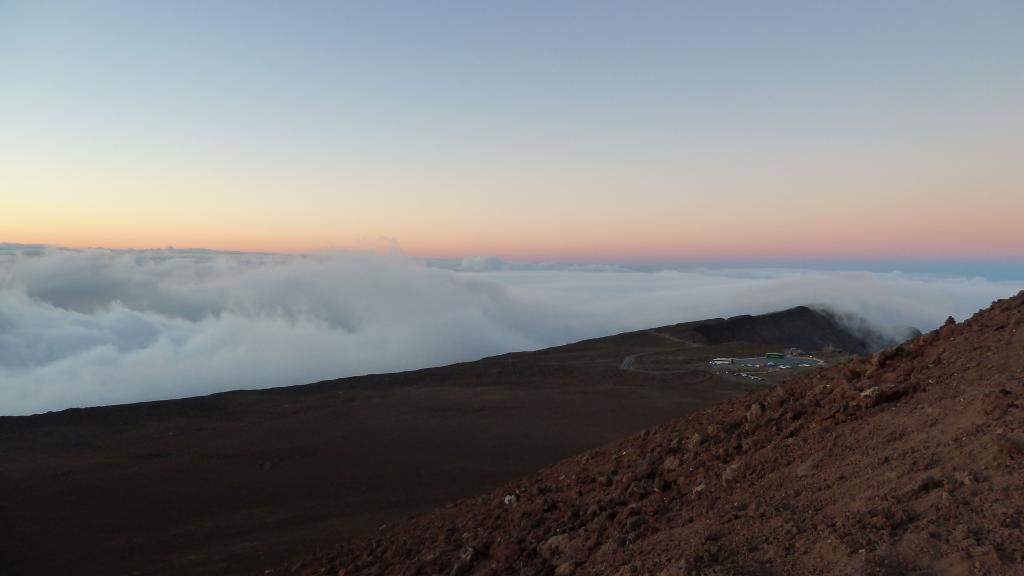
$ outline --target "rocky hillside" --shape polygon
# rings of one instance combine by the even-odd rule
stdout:
[[[1024,294],[997,303],[958,326],[951,319],[944,327],[896,347],[713,408],[569,460],[488,494],[381,529],[375,538],[327,550],[274,573],[352,575],[569,574],[673,575],[870,574],[1024,574],[1024,298]]]

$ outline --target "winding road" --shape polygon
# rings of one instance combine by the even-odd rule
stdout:
[[[649,374],[671,374],[676,373],[689,372],[693,370],[692,368],[673,370],[651,370],[636,368],[635,363],[637,358],[649,354],[670,352],[687,348],[697,348],[703,345],[692,341],[679,338],[671,335],[658,332],[654,330],[647,330],[650,334],[664,338],[673,342],[684,344],[684,347],[635,353],[627,356],[623,359],[620,365],[621,370]]]
[[[637,359],[646,355],[672,352],[688,348],[700,348],[702,344],[652,330],[647,331],[651,334],[684,345],[683,347],[654,350],[635,353],[624,357],[620,365],[621,370],[647,374],[668,374],[688,372],[693,371],[693,368],[689,368],[669,370],[656,370],[642,369],[635,366]],[[763,363],[772,361],[787,368],[793,368],[805,364],[812,363],[818,366],[824,365],[824,361],[819,359],[802,357],[796,358],[770,359],[762,357],[738,358],[734,366],[755,368]]]

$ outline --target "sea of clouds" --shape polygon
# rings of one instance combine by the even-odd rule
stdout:
[[[910,325],[928,331],[950,315],[962,318],[1024,287],[1021,283],[889,273],[753,268],[638,271],[618,267],[510,263],[488,257],[441,263],[390,253],[341,252],[304,255],[225,253],[196,250],[109,251],[0,244],[0,415],[19,415],[66,408],[192,396],[234,389],[298,384],[345,376],[436,366],[511,351],[535,349],[597,336],[703,318],[767,312],[802,304],[817,304],[860,315],[882,330]]]

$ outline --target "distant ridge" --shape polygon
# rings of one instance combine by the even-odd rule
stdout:
[[[829,346],[857,355],[866,355],[909,338],[920,336],[920,332],[912,328],[901,329],[899,336],[887,336],[868,326],[864,320],[851,315],[842,316],[830,311],[803,306],[760,315],[742,315],[725,319],[719,318],[677,325],[668,329],[674,336],[681,336],[683,332],[689,332],[693,340],[706,344],[718,344],[737,341],[753,343],[785,345],[817,352]]]

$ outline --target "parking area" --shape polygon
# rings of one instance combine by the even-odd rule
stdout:
[[[783,372],[797,372],[819,367],[825,364],[823,360],[807,356],[783,356],[774,355],[740,358],[713,358],[709,363],[710,368],[715,371],[759,382],[767,382],[770,376],[783,376]],[[771,378],[772,382],[777,382],[779,378]]]
[[[781,358],[759,357],[752,357],[750,358],[735,358],[733,364],[729,365],[720,365],[720,367],[767,369],[773,368],[780,369],[786,369],[802,367],[818,367],[824,362],[815,358],[805,357],[785,357]]]

